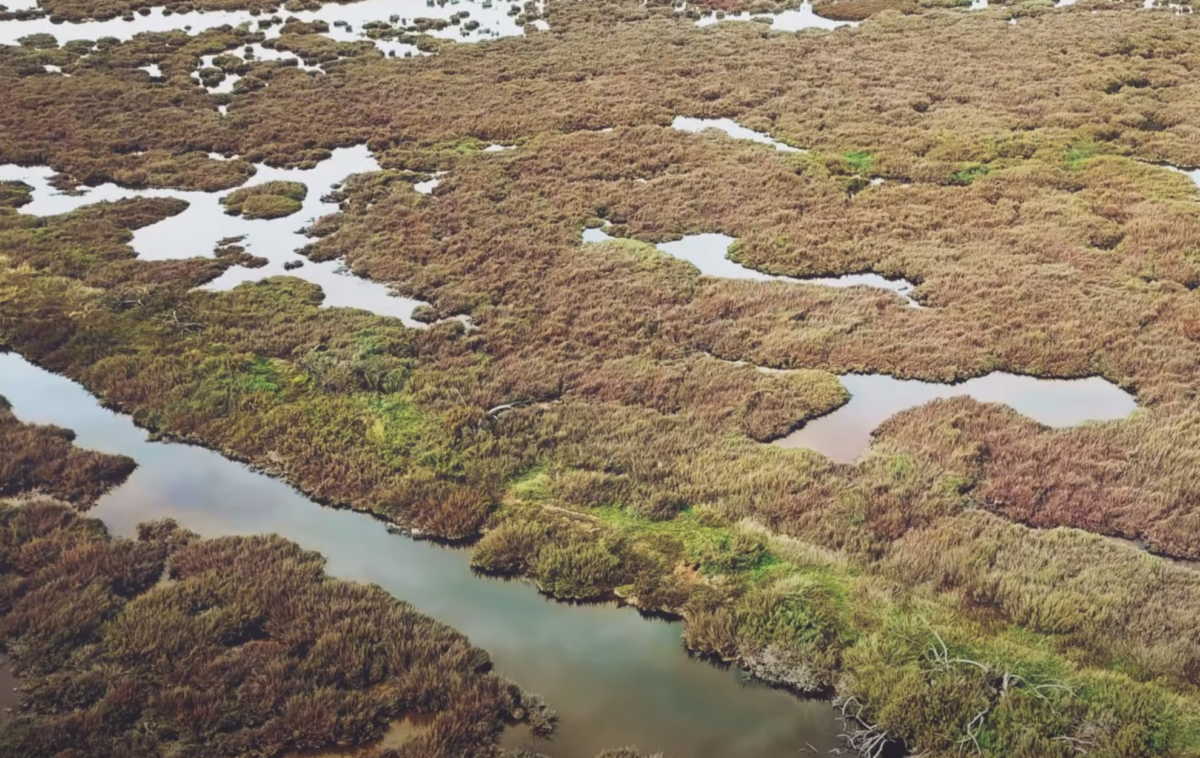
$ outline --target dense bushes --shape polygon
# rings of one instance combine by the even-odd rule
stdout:
[[[32,188],[27,183],[16,181],[0,181],[0,207],[16,208],[28,204],[31,200],[30,194]]]
[[[59,504],[35,500],[18,507],[0,505],[0,553],[5,571],[0,587],[0,639],[21,677],[25,703],[0,734],[0,754],[158,756],[166,744],[175,755],[277,755],[287,751],[368,744],[382,736],[389,723],[410,717],[429,722],[408,741],[385,752],[392,757],[492,755],[503,721],[529,705],[517,689],[490,674],[488,656],[448,628],[418,614],[379,589],[325,578],[321,558],[277,537],[198,539],[167,523],[145,526],[138,541],[111,540],[98,522],[81,519]]]

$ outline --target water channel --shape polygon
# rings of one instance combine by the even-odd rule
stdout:
[[[544,696],[561,714],[559,733],[549,742],[534,739],[522,728],[508,730],[505,745],[533,749],[558,758],[589,758],[602,749],[630,745],[683,758],[768,758],[803,755],[814,748],[822,754],[838,745],[839,725],[828,702],[800,700],[786,693],[747,681],[741,673],[691,658],[681,649],[679,624],[641,617],[636,611],[611,604],[570,605],[547,600],[530,583],[483,578],[469,570],[469,550],[448,548],[390,532],[385,524],[362,513],[320,506],[282,482],[200,447],[150,440],[127,416],[107,410],[81,386],[8,353],[0,355],[0,393],[10,401],[18,418],[29,423],[56,424],[76,431],[78,446],[131,456],[139,465],[127,481],[104,496],[87,515],[102,519],[115,535],[132,535],[138,522],[169,517],[205,536],[277,533],[327,557],[327,572],[340,578],[375,583],[427,614],[458,629],[491,654],[499,673]]]
[[[904,278],[888,278],[873,272],[854,273],[830,277],[793,277],[769,274],[743,265],[730,259],[727,253],[735,238],[719,233],[702,233],[684,236],[677,240],[656,244],[657,248],[662,252],[690,263],[704,275],[722,278],[743,279],[753,281],[771,281],[838,288],[863,287],[887,290],[896,294],[910,307],[919,308],[923,307],[910,295],[916,286]],[[581,240],[586,243],[596,243],[615,239],[600,227],[584,229]]]

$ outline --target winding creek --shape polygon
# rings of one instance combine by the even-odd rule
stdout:
[[[181,525],[207,536],[275,532],[325,556],[330,575],[377,584],[435,618],[453,626],[491,654],[497,670],[529,691],[542,694],[560,712],[560,729],[552,741],[535,740],[520,728],[506,732],[505,746],[532,748],[557,758],[588,758],[604,748],[632,745],[682,758],[766,758],[801,755],[813,748],[823,753],[837,746],[839,727],[829,703],[805,700],[747,681],[737,670],[719,668],[684,654],[678,624],[643,618],[633,610],[609,604],[569,605],[546,600],[530,583],[483,578],[470,572],[468,550],[451,549],[390,532],[385,524],[362,513],[320,506],[282,482],[200,447],[152,440],[126,416],[106,409],[80,385],[35,366],[14,353],[0,354],[0,391],[23,422],[59,425],[74,430],[81,447],[132,456],[139,465],[127,481],[103,497],[89,515],[101,519],[115,535],[133,535],[137,522],[174,517]]]
[[[838,377],[851,396],[848,402],[833,411],[807,423],[773,443],[782,447],[812,449],[839,463],[854,463],[865,453],[878,426],[893,415],[939,398],[968,396],[981,402],[1003,404],[1040,423],[1058,429],[1088,422],[1119,420],[1137,409],[1135,397],[1103,378],[1048,379],[997,371],[959,383],[943,383],[900,379],[884,374],[845,374]],[[802,278],[771,275],[730,260],[726,252],[736,239],[718,232],[690,235],[655,246],[662,252],[693,264],[702,274],[715,277],[833,287],[868,287],[892,291],[911,307],[923,308],[911,295],[915,285],[904,279],[888,279],[874,273]],[[601,227],[587,228],[581,233],[584,244],[616,240]]]
[[[909,307],[923,308],[911,295],[915,287],[914,283],[902,278],[890,279],[872,272],[849,274],[831,277],[793,277],[769,274],[740,264],[730,259],[727,253],[735,238],[719,233],[703,233],[685,236],[677,240],[656,244],[657,248],[662,252],[690,263],[704,275],[721,278],[743,279],[754,281],[768,281],[838,288],[855,287],[866,287],[886,290],[897,294]],[[596,227],[583,230],[582,241],[586,243],[595,243],[616,240],[602,228]]]

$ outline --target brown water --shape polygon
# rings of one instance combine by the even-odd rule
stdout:
[[[372,745],[352,748],[304,751],[287,754],[282,758],[362,758],[375,754],[378,749],[396,749],[417,737],[429,731],[434,719],[429,714],[415,717],[407,717],[393,721],[380,740]]]
[[[808,422],[802,427],[775,442],[780,447],[813,449],[838,462],[851,464],[869,448],[873,431],[888,418],[904,410],[917,407],[937,398],[968,396],[982,402],[1005,404],[1022,414],[1050,427],[1068,427],[1091,421],[1115,420],[1126,417],[1137,408],[1132,395],[1101,377],[1074,379],[1045,379],[1002,372],[993,373],[957,384],[950,384],[898,379],[885,375],[846,374],[839,378],[852,397],[846,404],[826,415]]]
[[[105,409],[79,385],[37,367],[12,353],[0,355],[0,394],[8,398],[17,416],[27,422],[57,424],[74,430],[81,447],[132,456],[139,466],[126,482],[106,495],[89,514],[102,519],[115,534],[132,535],[138,522],[169,517],[206,536],[275,532],[325,556],[331,576],[375,583],[424,612],[460,630],[491,654],[498,672],[543,697],[561,714],[559,733],[552,741],[535,740],[516,728],[505,735],[506,746],[526,746],[559,758],[589,757],[606,748],[631,745],[681,758],[767,758],[811,754],[810,745],[822,754],[838,746],[839,725],[828,702],[806,701],[749,681],[737,669],[722,669],[689,657],[681,646],[679,624],[640,617],[634,610],[610,604],[568,605],[548,600],[527,583],[482,578],[469,570],[469,551],[450,549],[391,533],[383,523],[361,513],[322,507],[283,483],[200,447],[152,441],[125,416]]]

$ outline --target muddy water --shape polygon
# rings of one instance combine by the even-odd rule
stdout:
[[[805,448],[815,450],[838,462],[851,464],[868,449],[872,432],[889,417],[904,410],[917,407],[937,398],[968,396],[982,402],[1005,404],[1027,417],[1051,427],[1068,427],[1091,421],[1115,420],[1128,416],[1136,407],[1134,397],[1101,377],[1078,379],[1044,379],[1001,372],[993,373],[958,384],[949,384],[897,379],[884,375],[847,374],[839,378],[852,397],[846,404],[826,415],[811,421],[774,443],[786,448]]]
[[[635,611],[606,604],[575,606],[548,601],[529,584],[481,578],[469,571],[469,551],[449,549],[390,533],[384,524],[363,514],[319,506],[285,484],[199,447],[152,441],[126,417],[105,409],[79,385],[33,366],[15,354],[0,354],[0,394],[8,398],[17,416],[28,422],[56,424],[76,430],[78,446],[132,456],[139,465],[128,481],[105,496],[89,514],[102,519],[115,534],[130,535],[140,521],[169,517],[206,536],[276,532],[326,556],[331,575],[377,584],[431,616],[457,628],[492,655],[499,672],[544,697],[561,713],[560,732],[552,742],[535,741],[514,729],[505,738],[509,746],[528,746],[558,758],[589,758],[601,749],[631,744],[681,758],[768,758],[801,755],[811,743],[823,753],[836,745],[837,724],[829,703],[802,701],[780,691],[745,683],[739,673],[689,658],[681,648],[678,624],[641,618]]]
[[[45,167],[0,166],[0,180],[21,180],[34,187],[32,202],[20,208],[20,212],[42,216],[65,213],[92,203],[138,197],[167,197],[185,200],[189,206],[181,213],[135,231],[130,244],[142,260],[163,260],[212,255],[217,243],[224,238],[245,237],[239,244],[252,254],[269,260],[266,266],[255,268],[233,266],[203,288],[218,291],[276,275],[292,275],[320,286],[325,294],[324,307],[352,307],[399,319],[412,328],[426,328],[413,318],[413,312],[427,302],[396,295],[387,285],[351,274],[339,261],[311,262],[302,258],[295,252],[312,240],[299,232],[307,222],[338,211],[337,204],[322,201],[333,185],[354,174],[380,170],[366,146],[336,149],[331,157],[311,169],[279,169],[260,164],[244,187],[277,180],[304,183],[308,191],[300,211],[284,218],[251,220],[227,215],[219,200],[233,190],[208,192],[155,189],[130,190],[110,183],[91,188],[81,194],[62,194],[48,184],[55,172]],[[285,264],[301,262],[302,266],[289,271]]]
[[[829,277],[793,277],[769,274],[740,264],[728,258],[727,253],[735,238],[720,233],[706,233],[685,236],[678,240],[655,245],[664,253],[691,263],[704,275],[723,278],[745,279],[755,281],[773,281],[840,288],[853,287],[867,287],[887,290],[898,295],[911,307],[919,308],[923,307],[910,296],[916,285],[904,278],[890,279],[874,273],[860,273]],[[615,239],[601,228],[584,229],[582,240],[586,243],[600,242]]]

